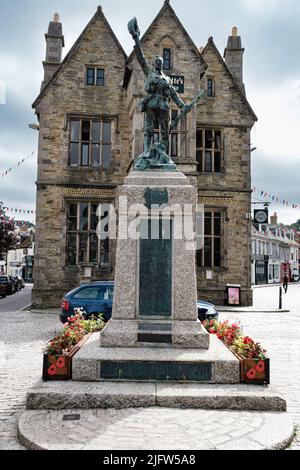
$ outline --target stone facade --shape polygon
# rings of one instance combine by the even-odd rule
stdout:
[[[116,247],[115,241],[110,241],[109,259],[107,263],[91,262],[86,261],[68,265],[67,247],[68,204],[86,202],[97,204],[114,202],[119,187],[128,173],[132,159],[143,152],[143,115],[140,111],[139,103],[144,93],[144,77],[134,53],[127,57],[99,7],[95,15],[64,60],[44,85],[41,93],[33,105],[38,116],[40,125],[37,188],[37,223],[33,302],[35,307],[57,307],[64,293],[85,280],[98,279],[113,279]],[[162,55],[164,49],[170,49],[172,56],[172,69],[167,73],[177,76],[184,76],[184,93],[179,96],[186,102],[190,102],[201,88],[207,89],[209,77],[213,84],[213,96],[209,96],[192,112],[178,131],[176,156],[172,158],[198,189],[199,203],[204,203],[206,212],[215,211],[220,219],[220,242],[210,242],[216,251],[212,256],[218,266],[210,267],[208,262],[198,263],[197,272],[199,298],[207,299],[217,304],[223,304],[226,284],[240,284],[242,288],[242,305],[252,304],[251,281],[251,191],[250,132],[256,118],[246,98],[240,83],[235,78],[238,60],[233,60],[234,50],[230,50],[228,68],[211,38],[201,53],[186,32],[169,3],[165,2],[161,10],[143,37],[141,45],[150,64],[156,54]],[[70,121],[71,117],[81,119],[95,119],[109,121],[111,126],[111,151],[109,168],[86,166],[70,167]],[[197,137],[201,128],[205,137],[210,130],[221,133],[220,166],[217,172],[200,172],[197,157]],[[105,71],[105,86],[88,86],[86,80],[87,67],[99,68]],[[234,70],[229,70],[232,60],[235,64]],[[237,53],[241,58],[241,49]]]

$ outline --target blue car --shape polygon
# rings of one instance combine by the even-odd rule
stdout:
[[[66,323],[69,317],[74,316],[74,309],[81,307],[86,313],[85,318],[87,319],[94,315],[102,314],[106,322],[111,318],[112,313],[112,309],[114,289],[114,281],[98,281],[84,284],[65,295],[62,301],[61,308],[60,319],[62,323]]]
[[[219,314],[216,310],[214,305],[208,302],[201,300],[197,302],[198,316],[198,318],[201,322],[207,320],[212,320],[210,319],[218,320],[219,316]]]

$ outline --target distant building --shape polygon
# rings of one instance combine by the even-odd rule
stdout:
[[[144,95],[144,76],[134,52],[127,57],[100,7],[62,62],[64,39],[62,25],[57,14],[50,23],[46,39],[47,48],[42,89],[33,106],[39,121],[39,138],[37,192],[37,227],[33,298],[33,305],[40,307],[58,307],[64,293],[85,281],[114,279],[116,240],[105,243],[98,240],[96,232],[98,204],[115,203],[119,185],[123,183],[134,158],[143,152],[143,116],[139,103]],[[247,99],[243,79],[243,46],[236,27],[229,36],[223,59],[211,36],[204,48],[198,49],[167,0],[141,39],[143,49],[150,66],[157,53],[164,57],[164,70],[170,77],[183,100],[189,104],[202,87],[208,93],[204,103],[195,108],[170,136],[170,154],[180,170],[184,172],[199,189],[198,201],[205,206],[205,247],[197,256],[198,296],[218,304],[223,304],[227,284],[240,284],[242,305],[252,305],[251,272],[251,158],[250,132],[257,118]],[[172,117],[176,116],[178,108],[172,105]]]
[[[296,231],[287,229],[284,225],[278,223],[278,217],[276,213],[270,219],[270,224],[261,224],[258,228],[252,225],[252,265],[251,274],[252,284],[256,285],[265,284],[281,283],[286,274],[290,282],[299,280],[299,253],[300,247],[296,235]]]

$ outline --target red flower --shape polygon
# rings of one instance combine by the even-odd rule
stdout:
[[[260,361],[257,365],[256,368],[257,372],[261,372],[261,373],[265,371],[265,363],[264,361]]]
[[[214,329],[210,329],[210,333],[212,334],[216,334],[215,330]]]
[[[253,340],[251,338],[247,337],[245,337],[244,340],[244,344],[249,344],[253,343]]]
[[[256,372],[254,368],[253,368],[249,370],[246,375],[247,375],[248,379],[252,380],[256,378]]]
[[[52,376],[56,375],[57,369],[56,371],[56,367],[57,366],[53,365],[47,369],[49,370],[47,371],[49,376]]]

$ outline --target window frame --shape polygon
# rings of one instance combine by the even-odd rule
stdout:
[[[172,56],[172,48],[168,47],[163,47],[163,56],[162,54],[163,60],[163,70],[169,71],[173,69]],[[168,51],[169,57],[168,59],[169,65],[167,68],[165,65],[165,52]]]
[[[196,160],[198,163],[198,173],[200,174],[219,175],[224,173],[224,143],[223,130],[219,128],[215,128],[215,129],[199,127],[197,125],[196,134]],[[207,140],[209,140],[206,133],[210,133],[208,132],[212,133],[211,147],[207,147],[206,144]],[[207,164],[208,160],[207,157],[210,152],[211,156],[211,171],[207,170]],[[216,171],[216,154],[220,154],[219,171]],[[216,133],[220,133],[220,147],[216,147]],[[202,146],[198,145],[198,132],[202,132],[201,140]]]
[[[73,168],[79,168],[83,169],[86,168],[97,170],[107,170],[111,168],[112,160],[112,148],[113,144],[112,139],[112,119],[100,117],[69,116],[68,121],[69,132],[68,135],[68,167]],[[76,121],[79,122],[79,140],[72,139],[72,122]],[[103,166],[103,151],[104,147],[109,147],[110,151],[109,166]],[[99,140],[93,139],[93,126],[96,122],[100,124],[100,131]],[[89,122],[89,140],[83,140],[83,122]],[[93,150],[95,145],[99,147],[99,164],[94,165],[93,156]],[[110,124],[110,141],[104,140],[104,127],[106,124]],[[76,164],[72,162],[72,145],[78,145],[77,154],[77,162]],[[83,147],[88,145],[88,165],[83,164]]]
[[[215,77],[211,76],[208,76],[207,79],[207,97],[211,98],[215,98]],[[211,80],[212,84],[211,88],[210,88],[209,83]],[[211,94],[209,94],[210,89],[211,89]]]
[[[204,232],[204,244],[202,249],[197,252],[197,265],[198,269],[219,270],[224,268],[224,260],[223,255],[224,249],[223,245],[224,241],[224,227],[225,215],[223,210],[219,208],[214,209],[210,208],[205,210],[204,216],[206,220],[206,214],[210,214],[211,219],[210,234],[207,234]],[[206,254],[205,252],[206,240],[211,240],[210,247],[210,265],[207,265],[205,260]],[[215,235],[215,214],[219,215],[220,221],[220,235]],[[219,264],[216,264],[215,255],[216,257],[215,242],[218,239],[220,244],[219,256],[220,260]],[[204,230],[206,226],[206,221],[204,224]]]
[[[66,266],[84,266],[88,265],[99,266],[103,268],[109,267],[111,263],[111,247],[110,240],[101,240],[97,235],[97,226],[99,222],[99,218],[97,216],[97,223],[95,228],[93,228],[93,206],[97,206],[97,210],[99,206],[104,201],[88,200],[83,200],[70,200],[66,201]],[[69,238],[71,235],[76,237],[75,245],[76,245],[75,263],[70,262],[69,251]],[[82,230],[81,224],[82,220],[81,215],[81,205],[88,205],[87,228]],[[83,234],[87,238],[85,258],[84,260],[80,260],[80,239]],[[76,211],[76,229],[70,229],[70,206],[77,206]],[[91,261],[91,248],[92,244],[91,240],[95,235],[97,238],[97,261]],[[107,251],[104,250],[104,255],[103,255],[104,242],[108,243]],[[101,261],[104,256],[105,256],[106,263]]]
[[[86,68],[86,75],[85,82],[86,86],[105,86],[106,84],[106,69],[102,67],[98,66],[93,66],[87,65]],[[103,83],[98,83],[98,75],[101,70],[103,73],[103,77],[101,77],[103,81]],[[92,69],[93,71],[93,83],[89,83],[89,73]]]

